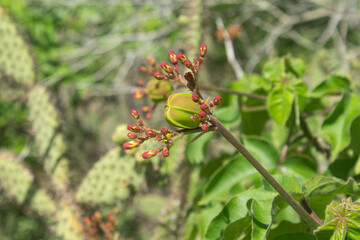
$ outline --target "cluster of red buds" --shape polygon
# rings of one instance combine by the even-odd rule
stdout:
[[[175,132],[164,127],[160,131],[148,128],[144,123],[137,111],[133,109],[130,114],[137,120],[138,124],[129,124],[127,128],[130,132],[126,135],[133,140],[123,143],[123,149],[127,150],[134,149],[140,146],[144,142],[151,139],[164,143],[165,143],[165,146],[160,147],[156,149],[152,149],[144,152],[142,156],[145,160],[155,156],[161,152],[163,157],[169,157],[169,150],[173,144],[174,138],[180,134]]]
[[[170,62],[172,63],[173,67],[166,62],[162,62],[160,66],[165,74],[162,74],[158,72],[152,73],[153,77],[159,80],[174,80],[184,85],[193,91],[196,87],[197,83],[197,74],[200,68],[202,62],[204,61],[207,50],[207,46],[203,43],[200,47],[200,55],[199,59],[193,58],[193,62],[186,56],[180,52],[176,53],[173,51],[169,51],[168,56],[169,54]],[[178,63],[179,62],[185,66],[189,71],[185,73],[183,78],[179,71]]]
[[[140,110],[146,114],[147,119],[151,118],[153,112],[157,104],[157,103],[166,101],[167,97],[172,93],[172,87],[169,81],[158,81],[159,77],[158,78],[158,73],[161,69],[160,65],[157,65],[154,58],[148,56],[147,59],[146,57],[149,67],[141,66],[140,71],[147,73],[156,78],[151,80],[145,85],[143,81],[139,80],[137,84],[139,88],[133,92],[133,98],[138,99],[148,96],[153,103],[153,104],[145,106]]]
[[[221,96],[217,96],[208,104],[197,95],[199,94],[194,93],[192,96],[192,100],[200,105],[201,112],[200,110],[199,114],[195,114],[191,117],[194,121],[199,120],[200,120],[199,126],[205,131],[208,131],[209,127],[209,124],[207,123],[209,119],[209,115],[212,111],[212,108],[220,104],[221,98]]]
[[[113,237],[115,230],[116,224],[114,215],[110,213],[107,214],[107,218],[104,219],[101,214],[97,211],[90,217],[84,217],[83,222],[84,220],[84,223],[81,230],[86,236],[85,240],[106,239],[113,239]]]

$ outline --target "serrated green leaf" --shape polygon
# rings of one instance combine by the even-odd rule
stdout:
[[[248,201],[250,201],[253,221],[252,222],[252,234],[255,234],[253,239],[265,239],[269,225],[271,224],[272,218],[271,213],[272,203],[277,194],[275,193],[257,189],[253,189],[239,194],[232,198],[224,208],[211,222],[205,234],[205,239],[224,239],[224,233],[226,232],[228,236],[239,236],[240,233],[238,229],[231,225],[233,223],[240,220],[244,222],[249,212],[247,205]],[[231,229],[234,232],[230,232],[230,227]]]
[[[348,78],[336,75],[333,75],[328,77],[312,91],[311,95],[314,97],[320,97],[337,92],[349,89],[350,85],[350,81]]]
[[[284,125],[290,115],[293,101],[294,101],[295,94],[290,90],[288,85],[286,84],[280,84],[270,92],[267,105],[268,105],[268,110],[270,115],[278,124],[283,125]]]
[[[342,221],[339,221],[336,227],[336,229],[332,237],[331,236],[331,240],[343,240],[345,239],[347,230],[346,223]]]
[[[334,161],[338,154],[350,144],[350,128],[352,123],[354,119],[360,115],[360,96],[353,94],[352,95],[345,93],[341,101],[337,105],[335,109],[331,115],[325,120],[322,126],[322,132],[327,138],[332,147],[331,150],[331,159]]]
[[[340,179],[335,178],[331,177],[318,176],[310,180],[305,186],[305,195],[308,203],[312,209],[320,218],[324,218],[326,206],[332,201],[335,195],[342,194],[356,195],[360,194],[360,186],[355,180],[351,178],[346,182]]]

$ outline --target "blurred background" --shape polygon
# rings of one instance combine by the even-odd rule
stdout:
[[[358,0],[291,0],[287,1],[273,0],[269,1],[195,0],[61,0],[0,0],[2,9],[16,25],[17,31],[25,41],[34,64],[35,73],[34,82],[43,86],[51,93],[50,103],[55,107],[59,126],[67,149],[62,155],[66,156],[70,171],[70,189],[77,189],[83,179],[97,160],[116,146],[112,137],[118,125],[132,123],[130,111],[148,104],[148,99],[133,99],[133,91],[139,89],[138,81],[147,82],[152,78],[139,70],[139,66],[146,66],[146,56],[152,56],[158,63],[168,61],[168,50],[181,51],[191,58],[198,57],[198,50],[201,43],[207,43],[208,53],[200,75],[201,84],[225,87],[249,74],[260,72],[263,65],[269,58],[288,55],[303,59],[307,67],[306,81],[312,89],[330,73],[348,73],[355,84],[359,85],[360,73],[360,4]],[[30,130],[29,114],[32,110],[26,99],[28,95],[15,94],[15,90],[3,83],[0,87],[0,147],[3,155],[8,152],[21,159],[34,174],[37,184],[47,189],[46,177],[41,173],[35,133]],[[45,218],[13,200],[0,185],[0,239],[53,239],[53,229],[47,225]],[[159,212],[149,213],[137,206],[125,211],[113,202],[105,208],[118,213],[119,223],[117,227],[122,234],[122,239],[150,239],[158,220],[150,215]],[[164,125],[162,106],[158,107],[149,121],[149,125],[159,128]],[[163,197],[169,194],[170,177],[161,184]],[[99,207],[85,206],[84,211],[90,216]],[[167,199],[151,199],[147,201],[161,202],[159,210]],[[7,33],[0,31],[0,39]],[[0,52],[4,51],[5,45],[0,46]],[[154,193],[160,191],[154,187]]]

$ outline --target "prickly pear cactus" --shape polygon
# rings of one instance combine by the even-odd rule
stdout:
[[[67,184],[68,168],[68,161],[63,156],[66,150],[66,145],[63,136],[59,131],[58,115],[54,107],[50,102],[50,97],[45,87],[37,86],[30,91],[28,99],[28,103],[31,121],[38,153],[43,157],[43,162],[45,171],[52,179],[53,184],[59,186]]]
[[[6,13],[6,10],[0,6],[0,71],[1,75],[6,77],[5,81],[6,80],[13,81],[20,84],[25,85],[32,85],[35,81],[34,63],[29,53],[29,51],[23,39],[17,30],[15,25]],[[4,79],[0,79],[1,82]]]
[[[6,192],[9,197],[13,197],[18,204],[22,204],[26,201],[28,201],[31,209],[35,211],[40,215],[45,216],[52,216],[56,212],[56,208],[55,204],[49,195],[44,191],[40,190],[36,190],[33,186],[33,175],[20,163],[15,160],[14,156],[8,153],[0,152],[0,184]]]
[[[57,223],[55,231],[58,236],[62,236],[62,239],[67,240],[80,240],[82,239],[81,234],[81,224],[79,220],[80,216],[80,213],[76,207],[64,201],[65,202],[61,202],[58,210],[56,215],[56,219]]]
[[[130,186],[137,188],[140,179],[134,169],[135,160],[132,157],[120,155],[121,151],[119,147],[110,151],[99,160],[89,172],[80,185],[76,195],[77,202],[94,205],[101,204],[113,204],[128,197],[130,193]]]

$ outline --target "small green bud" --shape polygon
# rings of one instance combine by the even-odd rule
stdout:
[[[154,80],[149,81],[146,87],[146,91],[150,99],[155,103],[165,101],[170,94],[171,94],[172,90],[171,84],[167,81],[161,81],[153,79]]]
[[[201,110],[199,104],[194,102],[192,98],[192,94],[188,93],[179,93],[169,96],[165,111],[165,118],[168,122],[170,124],[174,126],[189,129],[195,128],[199,126],[200,120],[198,119],[194,120],[192,117],[196,114],[199,114]]]

